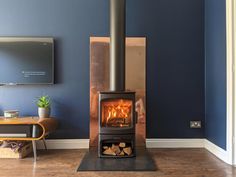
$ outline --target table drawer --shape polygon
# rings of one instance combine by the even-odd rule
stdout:
[[[0,125],[0,138],[33,138],[37,138],[41,136],[42,134],[42,128],[40,126],[36,125],[14,125],[10,124],[8,125]]]

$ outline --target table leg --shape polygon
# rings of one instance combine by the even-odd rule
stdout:
[[[46,144],[45,137],[43,137],[42,141],[43,139],[43,143],[44,145],[46,151],[47,149],[47,145]]]
[[[36,145],[36,141],[34,140],[32,140],[33,149],[34,159],[35,163],[37,160],[37,151],[36,153],[37,150]]]

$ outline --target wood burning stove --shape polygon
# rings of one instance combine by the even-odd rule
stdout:
[[[135,157],[135,126],[136,122],[135,107],[135,93],[125,91],[125,0],[110,0],[110,34],[111,38],[110,45],[110,91],[106,92],[100,92],[99,97],[99,130],[98,153],[98,157],[114,157],[118,158],[127,157]]]
[[[101,92],[99,95],[99,142],[98,149],[99,157],[131,157],[135,156],[135,126],[136,122],[135,101],[135,92]]]

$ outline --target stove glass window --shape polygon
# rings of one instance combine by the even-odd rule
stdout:
[[[132,100],[124,99],[110,99],[108,100],[103,100],[101,104],[101,108],[102,119],[101,126],[104,127],[115,127],[120,128],[131,127],[132,125]]]

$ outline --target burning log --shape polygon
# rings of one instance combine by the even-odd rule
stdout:
[[[104,148],[105,150],[109,148],[108,146],[103,146],[103,150]]]
[[[127,148],[123,148],[123,151],[126,153],[124,154],[131,155],[132,154],[132,150],[131,147],[125,147]]]

